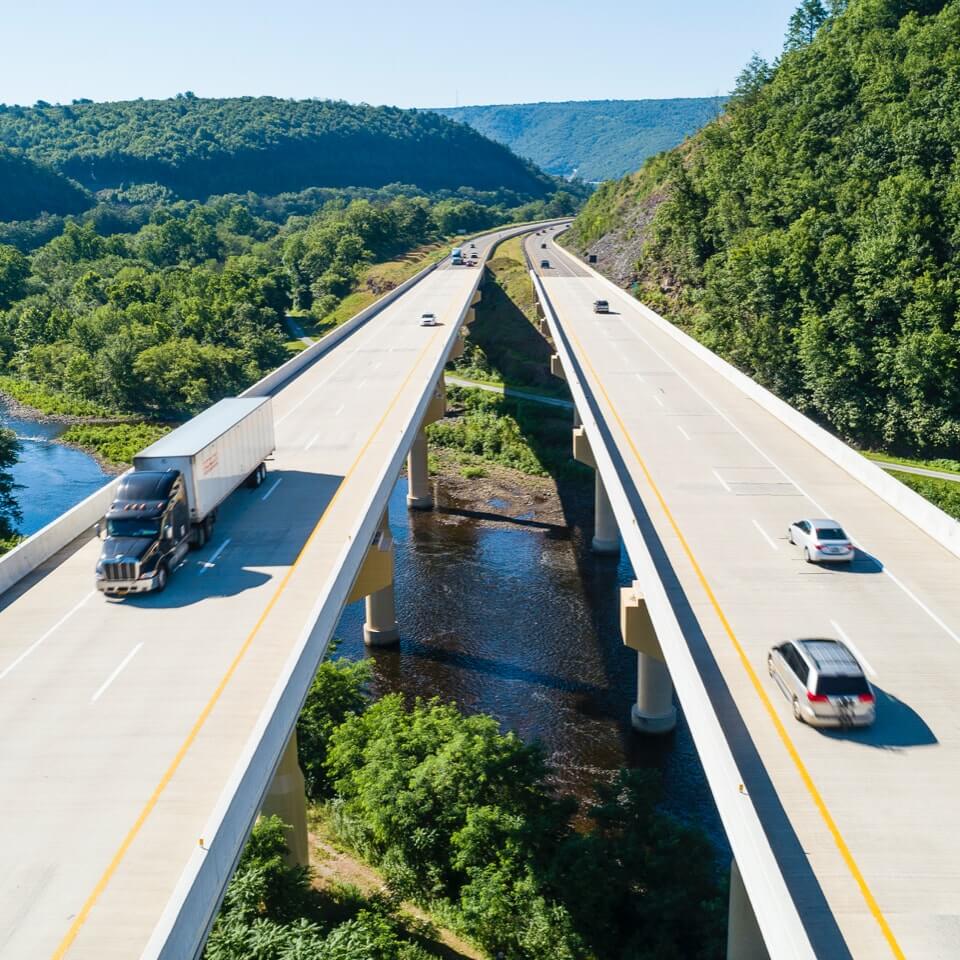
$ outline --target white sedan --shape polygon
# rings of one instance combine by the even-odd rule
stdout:
[[[855,558],[855,549],[848,536],[836,520],[820,518],[799,520],[791,524],[788,530],[788,538],[791,543],[802,547],[804,559],[809,563],[822,562],[849,562]]]
[[[420,320],[420,325],[426,327],[431,327],[439,325],[436,315],[433,313],[422,313]]]

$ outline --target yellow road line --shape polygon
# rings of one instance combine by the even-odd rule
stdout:
[[[436,337],[431,337],[421,351],[399,389],[363,445],[291,566],[282,579],[263,612],[231,663],[149,798],[52,956],[52,960],[62,960],[75,940],[93,908],[119,867],[126,854],[176,772],[251,646],[256,636],[287,586],[293,574],[352,475],[409,383]]]
[[[611,411],[643,473],[680,543],[708,599],[733,646],[750,680],[836,845],[893,954],[899,960],[905,960],[905,956],[838,827],[827,807],[806,766],[764,688],[745,651],[734,632],[688,542],[653,478],[631,435],[576,334],[571,330],[567,330]]]

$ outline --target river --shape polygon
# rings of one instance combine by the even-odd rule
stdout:
[[[701,825],[720,852],[730,851],[683,713],[674,732],[664,737],[641,737],[632,731],[628,715],[636,690],[636,654],[623,646],[619,635],[619,588],[633,582],[629,561],[593,555],[583,529],[532,526],[525,522],[484,523],[476,519],[476,504],[460,504],[440,485],[438,510],[414,513],[405,508],[406,480],[399,480],[390,502],[390,528],[396,544],[396,603],[402,643],[395,649],[366,651],[362,642],[363,600],[345,609],[337,628],[338,656],[374,657],[374,694],[401,691],[408,695],[455,700],[466,710],[488,712],[526,739],[541,740],[554,769],[556,787],[588,800],[592,784],[622,766],[653,767],[662,772],[665,808],[685,821]],[[488,510],[497,511],[503,506],[494,500]]]
[[[493,523],[476,518],[476,504],[461,504],[440,485],[437,510],[411,513],[405,506],[406,481],[399,480],[390,502],[391,529],[396,543],[397,613],[403,639],[395,650],[366,651],[362,642],[363,601],[346,608],[337,627],[338,656],[374,657],[374,694],[401,691],[408,695],[452,699],[469,711],[486,711],[527,739],[541,739],[554,770],[556,787],[587,800],[593,783],[624,765],[660,769],[664,782],[664,809],[705,829],[719,851],[727,851],[723,831],[682,713],[675,732],[663,738],[642,738],[631,731],[628,715],[636,684],[635,654],[622,646],[619,636],[619,587],[633,582],[629,561],[594,556],[581,528],[532,524],[523,517]],[[20,459],[13,471],[23,512],[22,533],[31,534],[102,485],[109,478],[89,455],[56,442],[63,425],[15,418],[0,408],[0,424],[12,428],[21,439]],[[501,512],[503,504],[494,500],[485,505],[490,512]]]
[[[21,533],[29,535],[35,532],[103,485],[110,478],[91,456],[55,441],[64,430],[66,425],[52,422],[39,422],[15,416],[0,404],[0,425],[13,430],[20,440],[19,460],[11,472],[19,488],[15,493],[23,514],[19,528]]]

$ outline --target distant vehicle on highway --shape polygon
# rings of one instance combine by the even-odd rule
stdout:
[[[541,246],[541,249],[545,249],[547,248],[547,244],[544,242],[542,242],[540,246]]]
[[[875,694],[858,661],[843,643],[832,639],[802,639],[787,642],[773,648],[768,655],[768,671],[791,704],[796,719],[814,726],[866,726],[875,720]]]
[[[461,248],[456,247],[451,250],[451,265],[463,265],[463,256]]]
[[[549,269],[551,265],[549,260],[543,258],[540,262],[540,267],[545,269]]]
[[[610,312],[609,304],[607,300],[599,299],[594,301],[593,306],[593,311],[596,313],[602,313],[606,314]]]
[[[424,327],[431,327],[439,325],[436,315],[431,312],[421,314],[420,325]]]
[[[788,539],[791,543],[802,547],[804,558],[808,563],[831,562],[848,562],[855,558],[855,549],[840,524],[836,520],[819,518],[798,520],[791,524],[788,530]]]
[[[116,496],[97,531],[104,541],[96,567],[95,588],[108,596],[165,590],[170,575],[190,549],[200,549],[211,537],[219,505],[242,484],[258,488],[267,476],[265,461],[275,450],[274,423],[270,398],[225,398],[133,457],[133,470],[121,479]]]
[[[471,242],[469,245],[470,250],[471,249],[475,249],[475,243]]]

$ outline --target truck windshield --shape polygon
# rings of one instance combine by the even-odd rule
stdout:
[[[110,537],[148,538],[156,538],[159,534],[160,520],[144,520],[131,517],[127,518],[109,519],[107,523],[107,530]]]

